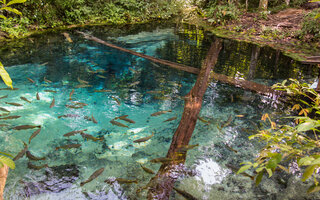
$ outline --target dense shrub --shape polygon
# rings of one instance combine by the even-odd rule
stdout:
[[[316,9],[315,9],[311,12],[306,15],[303,20],[303,24],[300,36],[303,37],[308,34],[310,34],[314,35],[314,38],[319,39],[320,39],[320,17],[316,18],[316,17],[320,12],[320,8]]]

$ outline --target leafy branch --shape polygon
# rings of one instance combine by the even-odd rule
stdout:
[[[11,5],[17,4],[19,3],[23,3],[27,1],[25,0],[13,0],[7,3],[6,0],[0,0],[0,4],[1,2],[2,6],[0,6],[0,18],[6,19],[6,17],[2,14],[1,14],[5,9],[5,11],[14,13],[18,15],[22,15],[22,13],[18,10],[14,8],[11,8]]]

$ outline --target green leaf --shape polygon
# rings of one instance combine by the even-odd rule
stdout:
[[[26,2],[26,0],[14,0],[10,1],[10,2],[6,4],[8,6],[13,4],[22,3]]]
[[[6,165],[10,168],[13,169],[15,169],[15,164],[13,160],[12,159],[2,155],[0,155],[0,162]]]
[[[273,174],[271,169],[267,168],[266,169],[266,170],[269,175],[269,179],[272,175]]]
[[[251,165],[245,165],[241,167],[237,172],[237,174],[239,174],[247,170],[253,166]]]
[[[4,15],[0,15],[0,18],[5,19],[7,19]]]
[[[5,69],[1,62],[0,63],[0,75],[6,85],[12,88],[13,88],[12,83],[12,81],[9,75]]]
[[[320,17],[320,13],[318,13],[315,17],[315,19],[319,18]]]
[[[0,154],[3,154],[13,158],[14,157],[10,154],[4,152],[0,152]]]
[[[311,162],[311,165],[320,165],[320,158],[318,158],[314,160]]]
[[[307,131],[312,129],[315,128],[315,123],[312,121],[308,121],[300,124],[296,127],[298,132]]]
[[[314,171],[317,166],[318,165],[311,165],[307,167],[302,176],[302,180],[303,182],[305,181],[310,177],[311,177]]]
[[[22,15],[22,13],[16,9],[15,8],[7,7],[2,7],[4,8],[0,8],[0,10],[6,10],[10,12],[12,12],[19,15]]]
[[[257,176],[256,177],[255,184],[257,187],[260,183],[263,177],[264,171],[260,171],[262,172],[259,172]]]
[[[312,157],[306,156],[308,157],[304,157],[299,160],[298,163],[299,166],[310,165],[313,160],[316,160]]]
[[[315,185],[312,185],[312,186],[308,188],[307,193],[311,193],[320,191],[320,186],[318,185],[319,186]]]

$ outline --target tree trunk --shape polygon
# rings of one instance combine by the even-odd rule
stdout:
[[[268,0],[260,0],[259,3],[259,10],[263,11],[267,11],[268,5]]]
[[[8,169],[9,170],[8,166],[4,165],[4,167],[0,168],[0,200],[3,200],[3,194],[6,181],[8,173]]]
[[[209,80],[211,71],[217,61],[219,53],[222,47],[222,43],[220,39],[216,39],[216,40],[212,45],[202,66],[194,87],[190,91],[186,96],[185,101],[184,111],[179,125],[173,137],[169,150],[166,157],[172,159],[173,161],[169,163],[162,164],[158,172],[155,177],[151,179],[148,185],[149,189],[148,194],[148,199],[169,199],[170,191],[171,193],[176,178],[178,178],[171,174],[182,168],[186,157],[186,153],[181,153],[177,151],[181,146],[188,145],[195,127],[197,120],[198,115],[201,109],[203,96],[205,93]]]
[[[254,78],[257,64],[258,63],[258,59],[260,52],[260,47],[256,45],[252,48],[251,59],[250,63],[249,72],[247,79],[248,80],[250,80]]]

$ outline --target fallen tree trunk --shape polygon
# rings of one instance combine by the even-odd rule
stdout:
[[[77,31],[79,33],[83,35],[86,39],[94,41],[112,48],[118,49],[118,50],[132,54],[146,59],[151,61],[155,63],[163,64],[172,68],[184,71],[195,74],[199,74],[200,70],[200,69],[188,66],[161,59],[156,58],[130,50],[120,47],[102,40],[96,37],[90,35],[83,32]],[[212,74],[213,78],[224,83],[234,85],[243,89],[249,90],[265,95],[269,96],[282,94],[281,92],[271,89],[271,87],[246,80],[237,80],[231,77],[222,74],[214,73]]]
[[[0,167],[0,200],[3,200],[3,194],[4,190],[7,177],[9,169],[8,166],[4,165],[1,169]]]
[[[216,63],[222,46],[222,43],[220,39],[216,39],[216,41],[212,45],[202,66],[194,86],[186,96],[185,101],[184,111],[179,125],[174,135],[168,152],[166,157],[174,161],[168,163],[162,164],[158,172],[155,177],[150,180],[151,184],[149,186],[148,199],[169,199],[169,196],[172,189],[175,181],[177,177],[171,175],[176,171],[179,170],[185,161],[186,156],[186,152],[178,152],[179,148],[188,145],[195,127],[197,120],[198,115],[201,109],[203,97],[207,88],[209,81],[210,76],[210,72]]]

